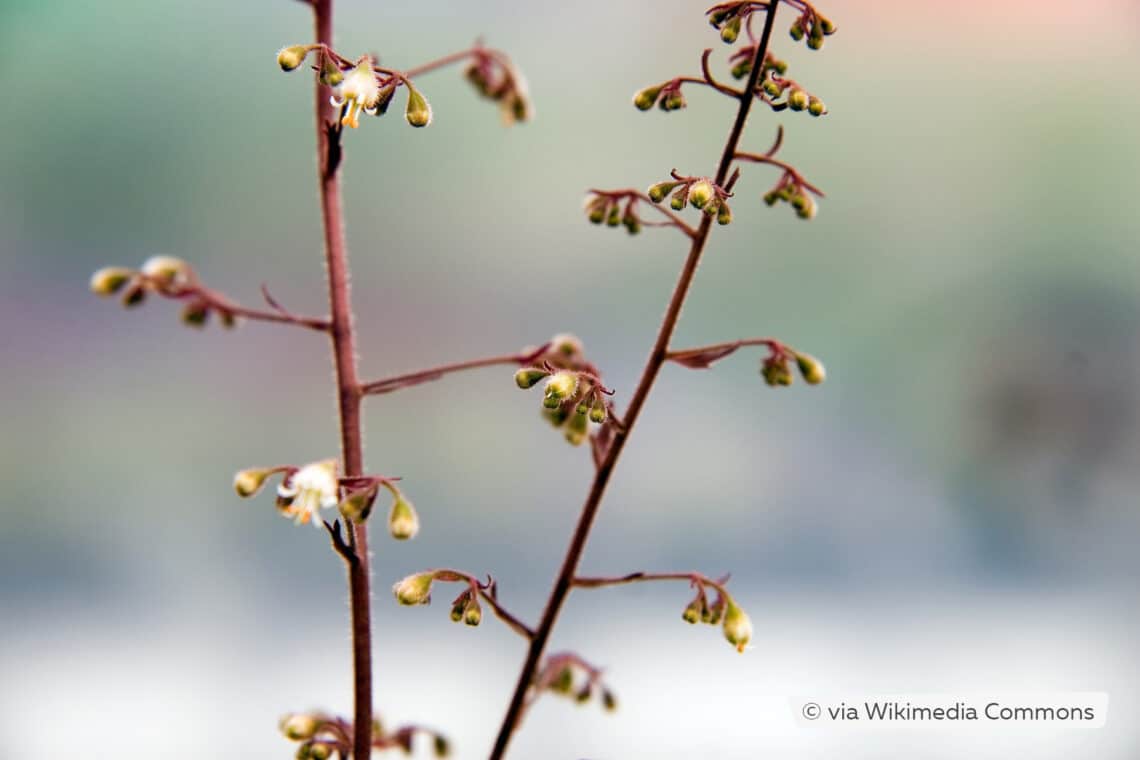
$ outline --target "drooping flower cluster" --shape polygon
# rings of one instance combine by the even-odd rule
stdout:
[[[737,648],[738,652],[743,652],[751,640],[753,631],[750,617],[736,603],[723,587],[726,578],[714,583],[700,576],[694,576],[692,583],[697,589],[695,596],[682,612],[682,619],[691,624],[702,623],[710,625],[721,625],[726,640]],[[706,586],[713,588],[717,594],[710,603],[706,592]]]
[[[522,389],[528,389],[545,380],[542,408],[544,416],[553,426],[564,430],[566,440],[577,447],[589,437],[589,422],[604,424],[609,416],[609,400],[605,397],[613,393],[603,385],[597,369],[585,359],[581,342],[574,335],[560,334],[551,339],[546,351],[538,355],[533,365],[519,369],[515,374],[515,384]]]
[[[679,110],[685,108],[687,104],[682,91],[682,78],[677,78],[644,88],[636,92],[633,97],[633,102],[636,108],[643,111],[650,110],[655,105],[665,112]]]
[[[792,382],[792,373],[790,369],[790,363],[794,361],[801,376],[808,385],[819,385],[826,379],[826,371],[823,363],[811,355],[793,350],[781,344],[777,344],[763,361],[761,365],[761,374],[769,386],[778,387],[789,386]]]
[[[532,699],[544,692],[571,698],[578,704],[583,704],[598,696],[604,709],[611,712],[617,709],[617,698],[611,690],[602,680],[603,672],[575,654],[563,653],[549,655],[536,675],[533,685]]]
[[[507,126],[531,120],[533,116],[533,105],[529,95],[526,82],[522,75],[505,55],[476,47],[473,61],[465,71],[465,76],[480,95],[499,104],[503,124]]]
[[[320,712],[288,713],[279,720],[279,727],[285,738],[299,743],[295,757],[299,760],[328,760],[333,757],[346,758],[352,754],[353,725],[349,721]],[[390,732],[386,731],[379,717],[374,717],[372,724],[372,749],[381,751],[395,749],[407,754],[412,753],[415,736],[420,735],[430,738],[434,757],[447,757],[450,753],[450,743],[441,733],[419,726],[404,726]]]
[[[97,295],[104,297],[121,294],[120,300],[123,306],[129,308],[141,305],[149,294],[186,301],[180,317],[188,326],[203,327],[213,313],[223,327],[230,328],[236,324],[236,315],[225,303],[201,286],[196,273],[186,261],[170,256],[155,256],[150,258],[137,270],[121,267],[105,267],[95,272],[91,278],[90,289]]]
[[[453,622],[460,622],[473,627],[478,626],[482,621],[483,611],[479,600],[482,598],[494,607],[496,603],[496,584],[490,577],[484,582],[471,575],[448,569],[434,569],[412,574],[393,585],[393,593],[398,603],[405,606],[427,605],[431,603],[431,594],[434,583],[438,582],[451,583],[462,583],[465,587],[450,604],[450,617]]]
[[[706,12],[710,24],[720,31],[722,40],[729,44],[735,43],[743,29],[751,39],[755,40],[751,26],[753,15],[759,12],[768,12],[772,6],[781,0],[765,0],[761,2],[754,0],[732,0],[715,5]],[[836,30],[835,25],[805,0],[783,0],[789,5],[799,10],[800,14],[789,29],[790,36],[797,41],[803,40],[806,35],[808,47],[814,50],[822,49],[824,37],[833,34]]]
[[[777,182],[763,197],[765,204],[772,206],[779,202],[786,202],[790,204],[799,218],[807,220],[814,218],[817,212],[817,205],[812,195],[822,195],[815,187],[804,181],[802,177],[792,171],[785,171]]]
[[[718,224],[725,225],[732,221],[732,212],[727,201],[732,194],[719,186],[709,177],[684,176],[672,171],[673,180],[656,183],[648,189],[647,194],[654,203],[661,203],[669,195],[670,207],[678,211],[689,205],[716,219]]]
[[[388,522],[389,532],[396,540],[406,540],[415,536],[419,527],[418,517],[412,505],[395,485],[394,479],[377,476],[339,477],[337,460],[329,459],[298,467],[287,465],[264,468],[248,468],[235,474],[233,485],[238,497],[249,498],[257,495],[272,476],[280,474],[282,478],[277,488],[277,510],[299,525],[310,523],[317,527],[322,527],[321,510],[336,507],[345,520],[355,523],[362,523],[368,519],[380,488],[386,488],[393,496]]]

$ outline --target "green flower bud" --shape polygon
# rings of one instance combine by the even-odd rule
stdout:
[[[687,106],[683,95],[680,90],[671,90],[660,102],[660,106],[662,110],[667,111],[679,110]]]
[[[689,189],[688,196],[689,203],[694,207],[698,209],[703,209],[713,198],[715,193],[711,183],[706,180],[699,180],[691,185]]]
[[[651,109],[656,102],[663,87],[662,83],[642,89],[635,93],[633,97],[633,102],[636,108],[643,111]]]
[[[351,492],[338,505],[338,512],[347,520],[354,523],[362,523],[366,521],[370,514],[375,500],[377,491],[376,487],[369,487]]]
[[[670,207],[678,212],[683,209],[688,201],[688,192],[687,187],[683,186],[673,194],[670,201]]]
[[[817,36],[815,33],[808,37],[807,44],[808,48],[814,50],[821,50],[824,44],[824,38],[821,34]]]
[[[257,494],[263,487],[266,481],[273,471],[267,468],[251,468],[242,470],[234,475],[233,486],[238,496],[242,498],[249,498]]]
[[[631,214],[628,214],[623,217],[622,222],[630,235],[637,235],[641,230],[641,222],[637,217]]]
[[[809,354],[796,352],[795,355],[797,366],[805,382],[811,385],[816,385],[820,384],[825,380],[826,372],[824,365],[817,359]]]
[[[607,208],[609,201],[604,198],[598,198],[589,202],[586,208],[589,221],[594,224],[600,224],[605,220]]]
[[[586,415],[590,410],[590,405],[587,398],[584,397],[578,404],[575,410],[576,414],[581,415]]]
[[[741,29],[741,20],[739,16],[735,16],[721,27],[721,40],[728,44],[732,44],[736,42],[739,36]]]
[[[709,23],[715,28],[719,28],[724,21],[733,11],[730,9],[719,9],[709,14]]]
[[[200,328],[205,326],[210,313],[210,308],[208,304],[203,301],[196,301],[188,302],[183,308],[180,317],[183,323],[189,326]]]
[[[463,618],[464,623],[469,626],[477,626],[481,623],[482,615],[481,608],[477,599],[471,598],[468,602],[464,611]]]
[[[140,282],[132,282],[125,290],[121,298],[121,304],[128,309],[139,305],[146,299],[146,289]]]
[[[605,422],[607,415],[607,411],[605,401],[599,397],[594,402],[589,412],[589,421],[600,424]]]
[[[592,695],[592,690],[591,686],[588,682],[579,689],[575,695],[575,701],[580,704],[588,702]]]
[[[458,622],[463,619],[465,610],[471,593],[468,591],[460,595],[453,604],[450,613],[450,617],[453,622]]]
[[[721,225],[726,225],[732,222],[732,214],[731,210],[726,202],[722,202],[717,212],[717,223]]]
[[[309,53],[317,46],[313,45],[297,45],[282,48],[278,53],[277,61],[282,70],[288,72],[296,69],[303,63]]]
[[[430,105],[424,96],[411,85],[407,84],[409,93],[406,105],[405,118],[411,126],[419,128],[428,126],[432,119],[432,111]]]
[[[435,575],[431,570],[421,573],[410,575],[398,582],[393,587],[394,595],[400,604],[410,606],[430,603],[430,594]]]
[[[545,390],[546,396],[561,401],[574,395],[578,387],[578,377],[576,373],[569,371],[560,371],[549,377],[546,383]]]
[[[730,74],[736,79],[741,79],[747,76],[751,69],[751,60],[747,59],[739,62],[732,67]]]
[[[617,708],[617,700],[615,695],[608,689],[602,689],[602,698],[603,708],[608,712],[614,712]]]
[[[388,522],[390,535],[396,540],[407,540],[412,538],[418,533],[419,527],[418,516],[412,504],[400,493],[394,501],[390,510]]]
[[[836,31],[835,24],[829,19],[821,15],[818,16],[819,22],[819,27],[824,35],[833,35]]]
[[[543,407],[548,410],[552,410],[561,408],[562,402],[561,400],[555,397],[547,395],[543,400]]]
[[[768,385],[772,387],[789,386],[792,381],[792,376],[787,364],[786,360],[769,358],[765,360],[762,366],[761,373]]]
[[[770,97],[778,97],[782,91],[781,87],[778,83],[771,79],[766,79],[762,86],[763,91]]]
[[[788,97],[788,105],[791,110],[796,111],[801,111],[808,106],[809,100],[808,94],[804,91],[798,88],[791,91]]]
[[[344,72],[340,69],[339,64],[330,56],[324,54],[321,58],[321,65],[319,77],[319,81],[323,84],[330,87],[334,87],[340,84],[344,79]]]
[[[283,716],[279,722],[279,727],[284,736],[295,741],[305,741],[312,738],[320,728],[322,722],[312,715],[299,713]]]
[[[90,283],[90,290],[97,295],[106,297],[117,293],[135,274],[134,270],[118,267],[106,267],[95,272],[92,276]]]
[[[751,640],[753,632],[752,624],[749,616],[738,606],[733,601],[729,601],[725,613],[723,627],[724,635],[727,641],[735,646],[738,652],[743,652]]]
[[[544,417],[554,428],[559,428],[564,425],[569,416],[569,412],[563,408],[560,403],[552,408],[545,408],[541,411]]]
[[[654,203],[661,203],[668,194],[681,183],[674,181],[663,181],[653,185],[648,189],[647,194]]]
[[[793,201],[793,206],[796,210],[798,217],[804,219],[811,219],[815,217],[817,209],[816,204],[811,196],[805,193],[797,196]]]
[[[521,389],[529,389],[551,374],[547,370],[539,368],[521,368],[515,373],[514,378],[517,386]]]
[[[571,417],[565,431],[565,437],[568,443],[575,446],[582,444],[586,439],[588,435],[588,419],[586,415],[576,414]]]
[[[222,327],[226,329],[233,329],[237,324],[237,316],[232,312],[225,309],[218,309],[218,320]]]
[[[309,756],[312,760],[328,760],[332,754],[332,750],[328,744],[321,742],[311,744]]]
[[[442,758],[450,755],[450,745],[446,737],[436,734],[433,738],[433,751],[436,757]]]
[[[786,61],[779,59],[772,59],[769,63],[769,67],[781,75],[787,73],[788,65]]]
[[[159,255],[151,257],[145,261],[140,270],[142,274],[162,284],[170,284],[187,279],[191,271],[189,265],[184,261],[176,257]]]
[[[773,206],[780,198],[780,190],[773,190],[766,193],[763,197],[764,203],[769,206]]]
[[[550,690],[560,693],[568,693],[572,690],[573,684],[573,673],[569,667],[563,667],[550,685]]]
[[[804,38],[805,32],[801,22],[798,18],[793,24],[789,30],[791,38],[796,41],[800,41]]]
[[[682,618],[686,623],[695,624],[702,618],[702,599],[696,598],[687,605],[682,614]]]
[[[825,113],[826,109],[824,102],[820,99],[814,96],[809,99],[808,108],[808,112],[813,116],[817,117]]]
[[[394,85],[390,85],[381,89],[378,96],[375,107],[377,116],[383,116],[387,111],[394,97],[396,89]]]
[[[582,342],[577,336],[567,333],[560,333],[553,336],[550,341],[550,350],[556,354],[569,358],[582,355],[584,348]]]
[[[617,203],[613,203],[609,208],[608,217],[607,215],[606,222],[607,226],[616,227],[620,225],[622,217]]]

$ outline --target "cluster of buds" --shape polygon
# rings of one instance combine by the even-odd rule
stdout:
[[[508,126],[533,119],[533,106],[529,96],[525,80],[506,57],[495,52],[476,48],[473,61],[465,71],[465,76],[481,96],[485,97],[499,104],[503,125]]]
[[[754,43],[739,48],[729,56],[729,62],[732,66],[731,75],[736,79],[743,79],[748,76],[752,68],[752,63],[756,54],[756,44]],[[769,50],[765,55],[761,80],[771,72],[782,75],[786,73],[788,66],[787,62],[777,57]]]
[[[463,583],[467,587],[451,602],[450,617],[453,622],[462,622],[470,627],[478,626],[482,621],[482,608],[480,604],[480,597],[486,597],[493,605],[495,597],[495,582],[490,578],[483,582],[471,575],[448,569],[435,569],[412,574],[393,585],[393,593],[398,603],[405,606],[430,605],[432,588],[435,582],[448,582]]]
[[[398,71],[376,66],[371,56],[365,55],[351,62],[323,44],[287,46],[279,51],[277,59],[282,70],[291,71],[300,67],[310,53],[316,52],[318,60],[316,66],[320,82],[334,90],[329,102],[341,110],[340,125],[352,128],[358,128],[360,113],[379,116],[386,114],[398,86],[404,86],[408,92],[405,108],[405,119],[412,127],[424,127],[431,123],[432,115],[430,104],[410,80]]]
[[[643,111],[650,110],[655,104],[662,110],[668,112],[685,108],[687,104],[681,89],[682,82],[680,78],[649,86],[637,91],[633,97],[633,102],[636,108]]]
[[[790,364],[794,362],[803,380],[810,385],[819,385],[826,379],[826,371],[822,362],[809,354],[797,351],[775,341],[770,347],[770,353],[762,362],[760,372],[768,386],[783,387],[791,385],[793,377]]]
[[[611,712],[617,709],[617,701],[613,692],[602,680],[602,671],[594,667],[578,656],[570,653],[550,655],[536,674],[533,686],[535,695],[546,692],[574,699],[578,704],[583,704],[595,697],[599,698],[604,710]]]
[[[678,211],[689,205],[716,219],[721,226],[732,222],[732,212],[726,200],[733,195],[706,177],[690,177],[679,175],[675,170],[671,172],[672,180],[656,183],[647,190],[648,197],[655,203],[662,203],[668,195],[671,208]]]
[[[682,612],[682,619],[689,624],[702,623],[715,626],[721,626],[726,640],[737,648],[737,652],[743,652],[752,639],[752,626],[750,618],[726,591],[723,586],[727,578],[722,579],[714,583],[700,576],[695,576],[692,581],[697,590],[695,596]],[[712,601],[707,598],[706,585],[711,587],[717,592]]]
[[[809,49],[816,50],[822,49],[825,36],[830,36],[836,32],[835,24],[809,4],[803,1],[800,15],[793,23],[789,31],[791,38],[797,42],[806,39],[806,43]]]
[[[552,338],[545,351],[537,354],[533,363],[518,370],[513,378],[520,389],[529,389],[545,380],[542,408],[544,417],[556,428],[563,429],[566,440],[574,446],[582,444],[589,436],[589,423],[604,424],[609,416],[609,402],[606,397],[614,392],[603,386],[597,369],[585,359],[581,342],[574,335],[562,334]]]
[[[820,195],[819,191],[813,186],[807,183],[796,173],[792,171],[785,171],[776,184],[762,197],[766,205],[772,206],[781,201],[789,203],[799,218],[807,220],[814,218],[817,212],[817,205],[812,195]]]
[[[203,288],[191,266],[183,260],[169,256],[155,256],[150,258],[137,270],[121,267],[106,267],[94,272],[89,286],[94,294],[107,298],[119,294],[123,307],[132,308],[143,303],[149,293],[185,301],[181,316],[183,323],[195,327],[204,327],[212,313],[216,315],[219,323],[228,329],[236,324],[236,315],[223,303]]]
[[[286,714],[279,720],[279,727],[285,738],[299,743],[295,757],[299,760],[328,760],[335,755],[339,758],[348,758],[352,751],[353,726],[349,721],[320,712]],[[431,738],[434,755],[441,758],[450,755],[450,744],[443,734],[417,726],[405,726],[388,733],[377,716],[372,723],[372,750],[398,749],[407,754],[412,753],[414,737],[418,734]]]
[[[781,76],[778,72],[772,71],[766,77],[757,87],[760,99],[777,111],[787,108],[793,111],[806,111],[813,116],[817,117],[827,113],[826,105],[820,98],[810,93],[795,81]],[[778,101],[782,96],[786,99]]]
[[[586,198],[585,211],[590,222],[597,225],[605,224],[611,227],[624,226],[630,235],[637,235],[647,223],[638,212],[639,197],[633,193],[618,191],[594,191]]]
[[[381,486],[393,495],[388,522],[389,531],[393,538],[400,540],[410,539],[417,534],[419,527],[418,517],[412,504],[395,485],[395,479],[377,476],[339,477],[337,460],[329,459],[298,467],[289,465],[261,468],[247,468],[236,473],[233,482],[236,493],[243,498],[250,498],[258,494],[270,478],[276,475],[282,476],[277,489],[276,505],[279,512],[299,525],[309,523],[321,527],[320,510],[335,507],[348,522],[362,523],[369,518]]]

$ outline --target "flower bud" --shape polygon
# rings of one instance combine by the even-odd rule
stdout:
[[[731,9],[721,8],[709,13],[709,23],[715,28],[719,28],[724,21],[734,11]]]
[[[722,202],[719,206],[717,214],[717,223],[721,225],[726,225],[732,222],[732,212],[727,202]]]
[[[762,86],[764,93],[771,97],[778,97],[782,91],[781,86],[775,81],[771,79],[766,79]]]
[[[575,693],[575,701],[581,704],[589,701],[592,695],[592,690],[591,685],[587,682]]]
[[[437,733],[433,738],[433,751],[436,757],[441,758],[449,756],[451,750],[449,742],[445,737]]]
[[[627,231],[630,235],[635,235],[641,232],[641,221],[636,216],[631,213],[627,213],[622,220],[622,224],[626,227]]]
[[[797,19],[790,28],[789,32],[792,39],[796,41],[800,41],[804,38],[805,32],[801,20]]]
[[[788,105],[791,110],[796,111],[802,111],[808,106],[809,100],[808,94],[804,91],[798,88],[793,90],[788,96]]]
[[[237,324],[237,317],[233,312],[226,309],[219,309],[217,310],[219,322],[224,329],[233,329]]]
[[[375,106],[375,114],[382,117],[387,111],[394,97],[396,89],[395,85],[391,85],[382,88],[379,92]]]
[[[296,45],[282,48],[278,53],[277,57],[277,61],[282,70],[287,72],[296,69],[303,63],[307,56],[316,46],[312,45]]]
[[[679,211],[683,209],[687,203],[688,193],[688,188],[682,185],[671,197],[670,206],[673,210]]]
[[[554,407],[547,407],[544,401],[544,408],[542,411],[544,417],[554,428],[560,428],[566,421],[569,417],[569,412],[561,407],[561,403],[556,403]]]
[[[578,385],[578,378],[576,373],[569,371],[560,371],[550,377],[546,382],[545,391],[547,397],[560,401],[570,397],[576,392]]]
[[[391,506],[388,522],[391,536],[398,540],[405,540],[413,538],[418,533],[419,527],[418,517],[412,504],[400,493]]]
[[[553,336],[550,341],[550,351],[562,356],[569,357],[573,357],[582,355],[584,348],[581,340],[575,335],[568,333],[560,333]]]
[[[406,119],[411,126],[418,128],[428,126],[432,119],[432,111],[430,105],[424,96],[410,84],[407,84],[409,93],[405,113]]]
[[[144,263],[140,271],[146,276],[162,283],[169,284],[186,277],[190,270],[189,265],[181,259],[169,256],[153,256]]]
[[[752,63],[750,59],[745,59],[734,65],[730,73],[736,79],[742,79],[751,71]]]
[[[683,611],[682,618],[686,623],[695,624],[701,619],[704,606],[702,598],[699,597],[692,600]]]
[[[836,31],[835,24],[829,19],[821,15],[818,15],[819,23],[819,27],[824,35],[833,35]]]
[[[267,468],[251,468],[237,472],[234,477],[233,486],[238,496],[244,498],[248,498],[257,494],[263,487],[266,481],[273,471]]]
[[[727,641],[735,646],[738,652],[743,652],[751,640],[753,631],[750,618],[735,602],[729,601],[725,613],[723,627],[724,635]]]
[[[824,365],[817,359],[809,354],[796,352],[795,355],[797,366],[805,382],[811,385],[816,385],[820,384],[825,380],[826,374]]]
[[[766,193],[763,198],[764,203],[769,206],[773,206],[780,198],[780,194],[779,190],[773,190]]]
[[[768,385],[773,387],[788,386],[792,383],[792,376],[787,364],[786,360],[769,357],[764,362],[762,366],[761,373]]]
[[[793,206],[796,210],[798,217],[804,219],[812,219],[816,214],[816,205],[812,197],[806,193],[802,193],[795,196],[792,201]]]
[[[686,102],[683,95],[679,89],[672,90],[665,95],[660,102],[660,108],[666,112],[670,111],[679,110],[686,107]]]
[[[731,19],[721,27],[721,39],[728,44],[732,44],[737,41],[741,28],[741,18],[737,16]]]
[[[463,620],[466,625],[471,626],[478,626],[482,619],[481,607],[478,601],[472,597],[468,602],[463,613]]]
[[[338,510],[345,519],[354,523],[362,523],[367,520],[372,510],[377,494],[377,486],[371,486],[348,493],[345,499],[338,504]]]
[[[723,202],[718,199],[714,199],[705,205],[702,210],[703,213],[710,217],[715,217],[718,213],[720,207]]]
[[[210,313],[210,305],[204,301],[196,300],[188,303],[184,306],[180,316],[183,323],[189,326],[201,328],[205,326]]]
[[[521,389],[529,389],[551,374],[546,370],[538,368],[521,368],[515,373],[514,378],[517,386]]]
[[[561,408],[562,404],[561,400],[555,397],[547,395],[543,400],[543,407],[547,410],[553,410]]]
[[[817,97],[813,96],[809,98],[807,109],[810,114],[817,117],[825,113],[826,109],[824,102]]]
[[[611,203],[608,208],[608,214],[606,220],[605,219],[607,226],[616,227],[621,224],[621,214],[617,203]]]
[[[564,434],[568,443],[575,446],[582,444],[586,439],[588,435],[588,419],[586,415],[576,414],[571,417]]]
[[[589,412],[589,421],[600,424],[605,422],[608,413],[606,407],[605,401],[599,397],[594,402]]]
[[[124,291],[120,300],[122,305],[127,308],[131,308],[140,305],[145,300],[147,292],[145,287],[139,282],[135,281],[128,285]]]
[[[636,108],[643,111],[651,109],[656,102],[660,93],[664,85],[654,85],[640,90],[633,95],[633,102]]]
[[[297,741],[304,741],[312,738],[320,728],[321,722],[315,716],[301,713],[285,715],[279,722],[279,728],[287,738]]]
[[[453,622],[458,622],[463,619],[465,610],[470,596],[470,591],[463,591],[453,603],[450,613],[450,617]]]
[[[606,213],[609,202],[607,198],[598,198],[587,205],[587,213],[589,221],[594,224],[600,224],[606,219]]]
[[[807,43],[808,48],[814,50],[818,50],[822,49],[824,42],[823,34],[818,35],[813,32],[808,38]]]
[[[430,603],[430,594],[435,575],[431,570],[421,573],[410,575],[398,582],[393,587],[394,595],[400,604],[410,606]]]
[[[561,669],[555,679],[550,683],[550,690],[560,693],[569,693],[573,686],[573,674],[570,667],[566,666]]]
[[[120,267],[106,267],[95,272],[92,276],[90,283],[90,290],[98,296],[109,296],[118,292],[135,275],[135,271]]]
[[[680,183],[675,181],[664,181],[655,184],[650,187],[647,192],[648,197],[655,203],[661,203],[668,194]]]
[[[706,180],[700,180],[691,185],[688,192],[688,199],[690,204],[697,209],[703,209],[714,196],[714,191],[712,185]]]
[[[785,74],[788,68],[787,62],[781,59],[776,59],[774,58],[767,62],[769,67],[780,74]]]
[[[617,708],[617,703],[616,696],[608,689],[603,688],[602,693],[602,700],[603,708],[608,712],[614,712]]]
[[[330,55],[321,55],[321,65],[319,77],[319,81],[323,84],[330,87],[335,87],[343,81],[345,76],[338,63]]]

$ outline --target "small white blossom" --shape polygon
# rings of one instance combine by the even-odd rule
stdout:
[[[374,116],[380,96],[380,88],[369,57],[364,55],[358,62],[355,68],[346,74],[343,79],[335,88],[331,103],[338,107],[345,107],[344,115],[341,121],[342,125],[354,128],[359,126],[359,115],[361,111]]]
[[[339,500],[339,490],[337,466],[336,460],[326,460],[302,467],[278,487],[278,495],[283,503],[281,511],[284,515],[294,518],[297,524],[312,522],[315,526],[320,527],[321,522],[318,518],[319,509],[335,507]]]

